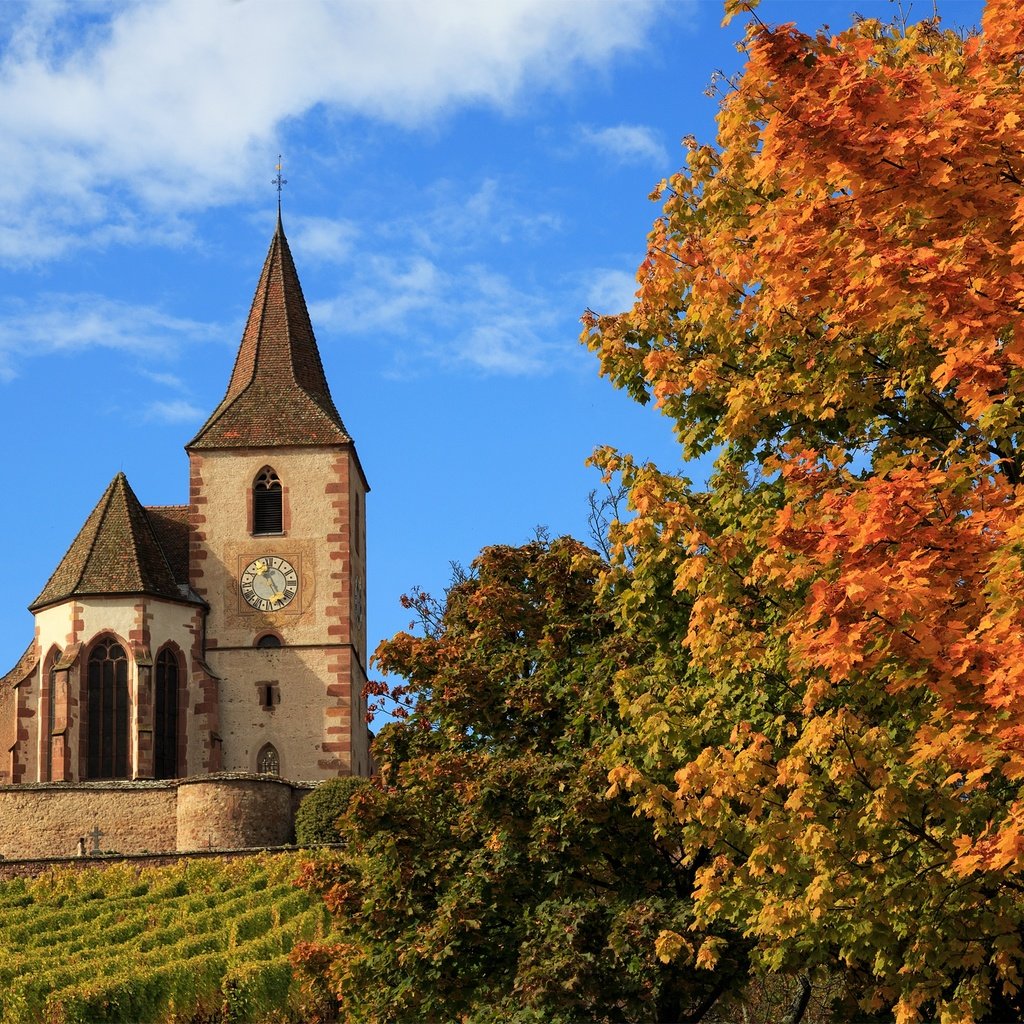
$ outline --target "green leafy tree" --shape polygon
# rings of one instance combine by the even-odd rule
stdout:
[[[356,775],[323,781],[302,800],[296,815],[296,839],[298,844],[305,846],[336,843],[341,841],[337,824],[338,820],[347,809],[352,796],[368,784],[368,780]]]
[[[337,921],[328,974],[347,1020],[444,1020],[474,1022],[697,1021],[745,976],[742,946],[727,929],[697,927],[689,898],[697,864],[684,865],[675,838],[666,840],[622,798],[608,798],[604,751],[620,727],[610,685],[624,652],[594,598],[602,561],[580,543],[565,538],[513,547],[487,547],[448,592],[442,605],[419,593],[408,599],[427,635],[400,634],[378,647],[378,666],[405,679],[395,691],[407,714],[384,727],[373,750],[380,769],[379,785],[356,793],[341,823],[345,852],[310,866],[304,881],[323,894]],[[683,963],[657,943],[664,932],[693,947],[692,963]],[[325,948],[306,947],[299,956],[322,968]],[[715,967],[696,966],[714,950]]]

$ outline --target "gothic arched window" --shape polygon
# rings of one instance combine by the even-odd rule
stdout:
[[[259,774],[280,775],[280,765],[278,753],[276,749],[272,744],[268,743],[263,746],[260,750],[257,759],[257,771]]]
[[[47,673],[46,723],[43,741],[44,767],[43,781],[52,781],[53,771],[53,734],[56,722],[56,705],[58,676],[56,668],[61,656],[60,649],[54,648],[49,657],[49,667]]]
[[[278,534],[283,532],[283,491],[281,482],[274,470],[269,466],[263,468],[254,480],[252,492],[253,504],[253,534]]]
[[[112,637],[98,642],[90,653],[87,672],[87,778],[98,779],[127,778],[129,774],[129,703],[127,655],[123,647]]]
[[[154,778],[161,779],[177,777],[179,663],[174,653],[165,647],[158,656],[156,666],[155,706],[154,711]]]

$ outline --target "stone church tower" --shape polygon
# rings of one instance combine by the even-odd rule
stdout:
[[[369,771],[363,690],[366,681],[365,582],[365,498],[368,488],[352,441],[332,400],[293,260],[279,217],[224,399],[186,448],[190,463],[190,524],[189,581],[208,606],[206,660],[219,684],[207,684],[203,702],[218,703],[218,747],[209,752],[211,767],[233,770],[269,770],[295,780]]]
[[[0,787],[35,785],[50,798],[46,785],[191,778],[223,771],[306,781],[371,771],[365,715],[365,480],[354,445],[332,400],[297,274],[279,216],[224,399],[186,447],[190,469],[189,504],[169,507],[143,507],[122,474],[116,475],[34,603],[35,637],[18,663],[0,682]]]

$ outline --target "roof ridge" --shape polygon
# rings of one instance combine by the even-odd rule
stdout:
[[[180,518],[166,511],[157,521],[138,499],[124,473],[120,471],[108,486],[40,594],[30,606],[33,611],[51,604],[83,596],[144,594],[175,600],[184,599],[180,585],[186,579],[176,572],[162,538],[166,531],[157,532],[155,522],[180,522]]]
[[[148,532],[150,540],[155,546],[162,560],[170,579],[176,581],[176,576],[163,545],[158,537],[148,514],[148,509],[138,499],[127,480],[122,474],[125,485],[135,499],[135,506],[141,511],[143,519],[142,527]],[[141,571],[143,567],[143,558],[138,546],[139,538],[133,526],[131,532],[136,548],[136,561]]]
[[[34,664],[38,662],[38,652],[36,648],[36,642],[34,638],[12,667],[0,679],[0,687],[16,680],[20,681],[19,677],[24,677],[30,667],[34,667]]]
[[[139,569],[140,583],[144,583],[142,571],[142,563],[136,526],[132,516],[131,504],[127,498],[127,494],[121,493],[128,512],[128,533],[131,545],[133,562]],[[120,471],[114,482],[120,482],[123,493],[127,479]],[[141,505],[136,498],[136,503],[141,509]],[[148,528],[148,517],[146,517],[146,523]],[[163,556],[165,563],[167,557]],[[135,497],[133,491],[131,496]]]
[[[351,446],[352,439],[344,425],[331,394],[305,297],[286,235],[279,219],[265,258],[224,397],[185,449],[216,448],[310,446]]]
[[[120,470],[106,489],[100,500],[102,509],[86,551],[85,557],[81,560],[80,570],[75,580],[72,592],[76,591],[81,584],[94,553],[97,539],[100,535],[104,524],[109,513],[113,488],[119,476],[124,476]]]
[[[300,285],[297,300],[301,305],[301,310],[297,310],[309,324],[312,343],[312,353],[315,359],[317,368],[327,391],[325,396],[331,405],[332,409],[325,409],[318,396],[313,394],[307,386],[299,379],[292,347],[292,317],[286,316],[285,323],[289,349],[293,357],[289,361],[291,375],[296,385],[317,407],[329,419],[332,413],[340,420],[327,384],[322,358],[319,351],[305,299],[287,240],[279,214],[278,223],[278,233],[280,237],[280,256],[283,276],[283,266],[286,257],[291,264],[296,281]],[[287,314],[290,304],[290,297],[287,289],[282,289],[282,299]]]
[[[249,327],[253,322],[258,300],[260,307],[257,325],[262,327],[269,295],[269,288],[261,287],[265,279],[269,279],[273,261],[274,245],[278,233],[276,230],[264,262],[243,330],[242,342],[239,346],[229,379],[228,387],[224,397],[196,436],[196,439],[216,424],[228,410],[255,382],[261,342],[261,329],[256,329],[251,372],[248,381],[232,395],[232,387],[241,364],[245,350],[245,337]],[[282,231],[279,214],[278,221],[278,229]]]

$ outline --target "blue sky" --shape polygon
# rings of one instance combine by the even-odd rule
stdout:
[[[742,18],[723,30],[718,0],[491,0],[343,0],[6,3],[0,21],[0,397],[6,422],[3,603],[0,613],[0,674],[13,664],[33,635],[27,604],[35,598],[113,475],[122,469],[145,505],[187,502],[187,460],[182,448],[223,395],[276,215],[273,173],[279,151],[284,157],[284,221],[335,398],[369,477],[369,646],[408,624],[397,599],[414,584],[442,593],[452,560],[468,563],[485,543],[522,543],[537,525],[586,538],[587,494],[601,483],[584,461],[598,444],[612,444],[666,467],[680,466],[669,424],[599,379],[595,359],[578,345],[579,316],[586,307],[609,313],[627,306],[655,207],[646,196],[681,163],[683,135],[713,140],[715,101],[704,94],[714,71],[738,71]],[[765,0],[763,19],[842,29],[854,13],[891,18],[897,9],[887,2]],[[942,0],[946,24],[976,24],[980,2]],[[911,17],[932,12],[921,0]]]

